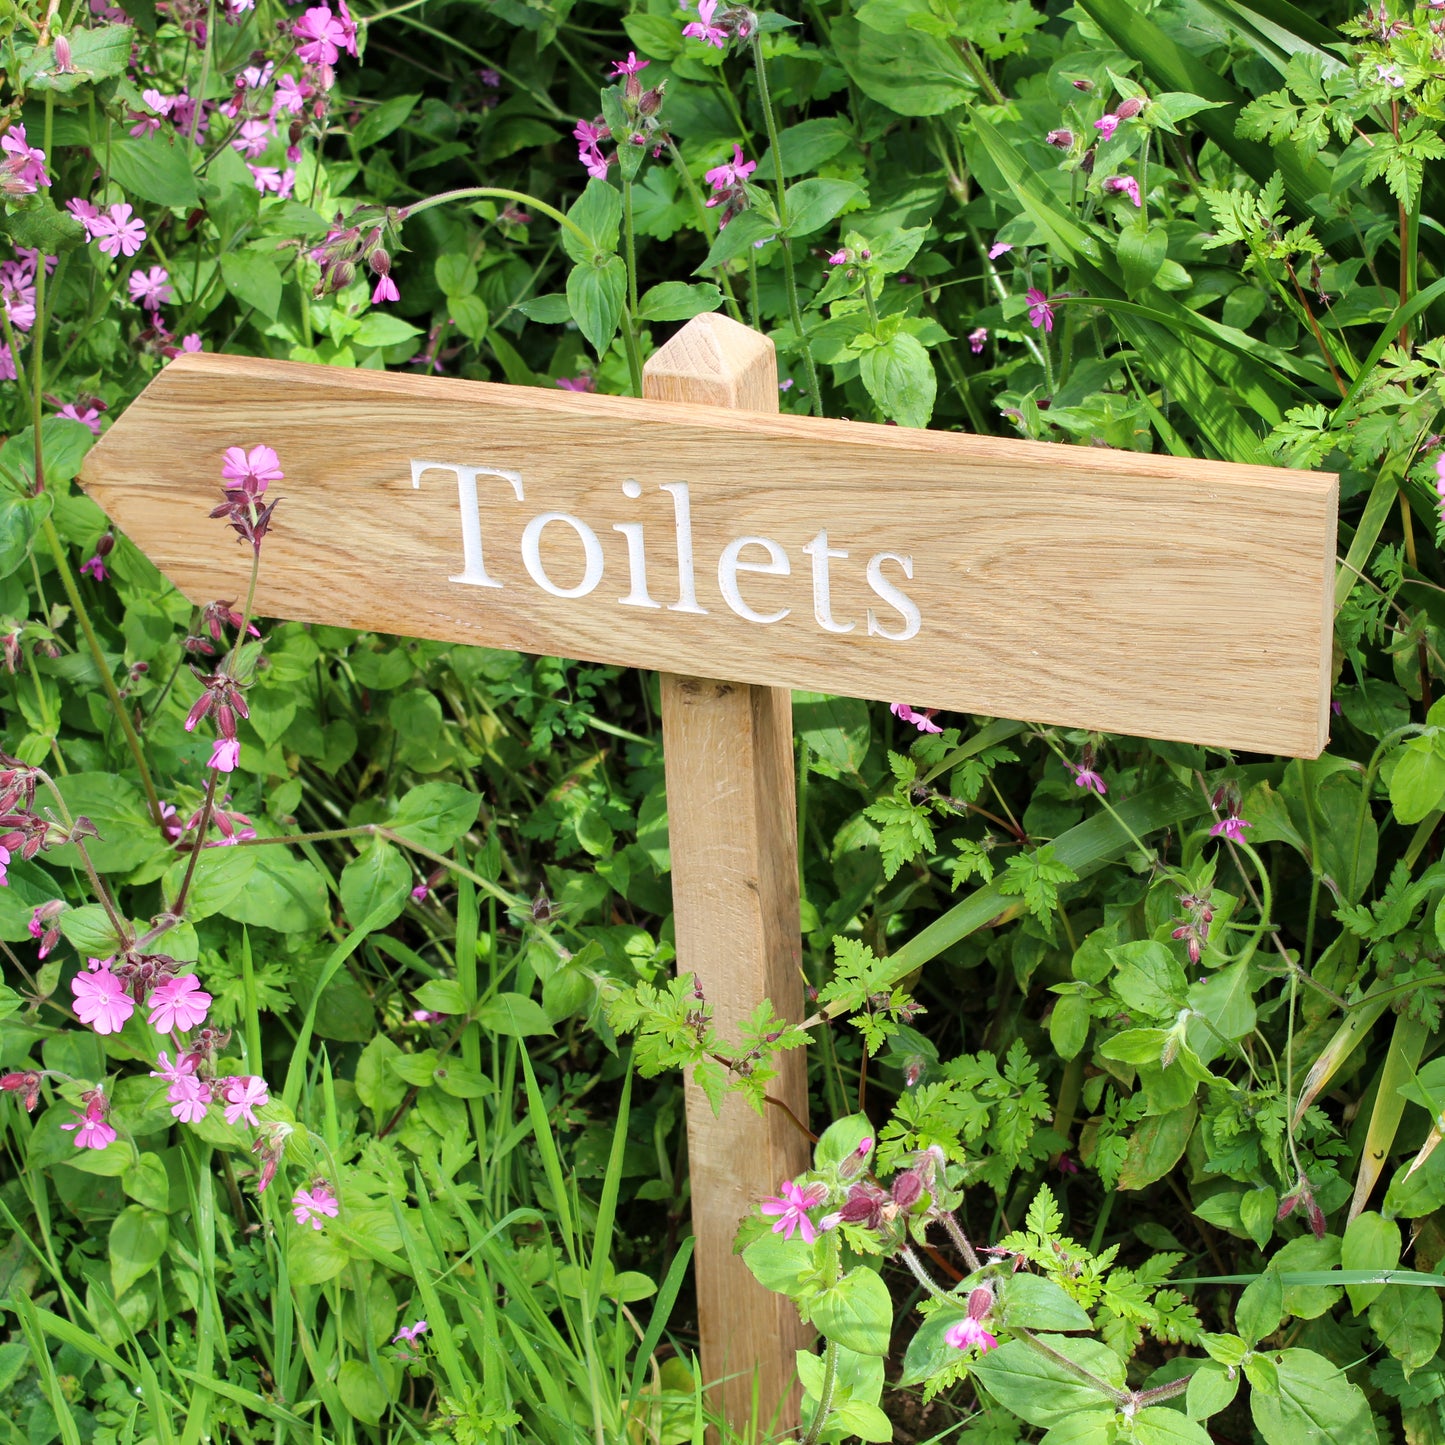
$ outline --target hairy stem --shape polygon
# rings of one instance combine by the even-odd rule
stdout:
[[[833,1397],[836,1385],[838,1345],[830,1339],[826,1346],[824,1354],[824,1372],[817,1410],[812,1424],[802,1445],[816,1445],[832,1408]]]

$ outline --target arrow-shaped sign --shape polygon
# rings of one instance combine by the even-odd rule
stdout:
[[[210,517],[226,447],[273,446],[286,475],[271,491],[285,498],[265,545],[256,608],[265,615],[1103,730],[1314,757],[1326,739],[1337,484],[1333,476],[1095,449],[216,355],[175,359],[88,455],[82,482],[126,534],[196,603],[245,594],[250,551]]]

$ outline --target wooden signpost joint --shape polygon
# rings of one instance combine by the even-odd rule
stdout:
[[[209,516],[226,447],[265,442],[281,456],[284,504],[267,539],[256,605],[262,615],[661,670],[678,967],[696,976],[724,1034],[768,997],[787,1020],[803,1017],[790,688],[1311,758],[1327,741],[1337,481],[1328,475],[780,415],[772,343],[721,316],[696,317],[648,362],[643,400],[207,355],[177,357],[88,455],[81,480],[117,524],[194,603],[245,593],[250,555]],[[732,1420],[781,1407],[783,1425],[796,1417],[793,1351],[807,1342],[789,1301],[759,1288],[730,1249],[738,1219],[807,1163],[806,1141],[779,1108],[760,1119],[733,1097],[718,1118],[690,1087],[687,1108],[703,1366]],[[792,1050],[770,1089],[801,1120],[807,1117],[803,1056]]]

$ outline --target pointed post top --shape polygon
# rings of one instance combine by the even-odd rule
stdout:
[[[775,412],[779,409],[775,347],[770,339],[718,312],[695,316],[649,359],[644,368],[644,393],[651,399],[706,404],[753,412]]]

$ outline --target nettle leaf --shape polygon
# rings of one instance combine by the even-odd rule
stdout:
[[[860,375],[869,394],[886,416],[905,426],[926,427],[931,417],[937,393],[937,380],[932,361],[922,343],[907,331],[900,331],[893,336],[863,351],[859,361]]]

